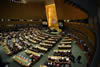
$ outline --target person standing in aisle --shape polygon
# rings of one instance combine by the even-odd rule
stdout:
[[[75,63],[75,59],[74,55],[69,56],[71,57],[71,61],[74,63]]]
[[[82,55],[79,55],[76,60],[78,63],[82,63],[80,61],[82,57],[80,56]]]

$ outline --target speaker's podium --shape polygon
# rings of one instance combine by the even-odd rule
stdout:
[[[55,35],[60,33],[61,31],[62,33],[62,30],[58,28],[50,28],[51,34],[55,34]]]

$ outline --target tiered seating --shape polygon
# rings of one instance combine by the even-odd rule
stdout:
[[[33,46],[33,47],[29,49],[31,50],[39,53],[43,53],[48,51],[48,49],[40,46]]]
[[[67,56],[71,54],[71,50],[65,50],[67,49],[63,50],[56,49],[58,50],[54,50],[55,55],[54,53],[54,55],[59,56]]]
[[[32,46],[34,47],[29,48],[29,50],[39,53],[45,53],[46,52],[55,45],[60,38],[62,36],[58,37],[54,37],[56,38],[52,40],[54,41],[49,41],[49,39],[53,37],[49,36],[51,37],[46,40],[42,40],[44,41],[40,42],[40,45]],[[49,48],[49,46],[50,46],[50,47]]]
[[[30,57],[31,59],[32,57],[32,62],[35,63],[36,62],[41,58],[42,54],[29,50],[25,50],[25,53],[29,55]]]
[[[50,49],[51,48],[54,46],[55,46],[56,43],[60,40],[61,36],[55,35],[57,36],[51,35],[50,34],[51,37],[46,40],[42,41],[40,44],[40,46]]]
[[[72,40],[68,37],[64,37],[63,40],[62,39],[58,46],[58,49],[54,50],[54,56],[48,56],[48,62],[47,65],[46,63],[47,67],[70,67],[71,61],[70,56],[72,52],[71,53],[71,48]]]
[[[13,53],[9,48],[6,43],[3,47],[3,49],[7,55],[11,55]],[[3,44],[2,42],[1,44]]]
[[[62,35],[56,34],[58,35],[53,35],[45,33],[44,33],[38,29],[26,28],[24,30],[23,28],[21,32],[20,30],[16,32],[12,31],[8,33],[5,33],[4,36],[4,40],[2,40],[2,44],[3,42],[2,46],[5,46],[6,43],[6,47],[5,50],[7,53],[8,54],[14,54],[18,53],[19,54],[18,52],[24,50],[25,54],[27,54],[28,57],[30,57],[31,61],[26,58],[22,55],[23,56],[16,55],[13,57],[13,61],[14,60],[20,64],[24,65],[25,66],[30,66],[32,62],[33,64],[35,63],[47,52],[55,46],[57,45],[57,44],[61,39]],[[69,57],[64,57],[71,53],[71,39],[69,39],[65,37],[65,39],[61,41],[62,42],[58,45],[58,49],[54,50],[54,54],[55,52],[54,56],[49,56],[48,59],[48,63],[51,63],[52,61],[52,64],[54,59],[54,63],[57,64],[63,64],[63,61],[65,65],[66,63],[68,64],[70,63],[69,59],[70,61]],[[57,61],[58,60],[60,61]]]
[[[72,44],[71,46],[72,42],[72,40],[68,37],[64,37],[64,38],[60,43],[58,46],[58,49],[54,50],[54,55],[61,56],[67,56],[71,55],[72,51],[71,53]]]
[[[25,45],[23,46],[30,47],[30,43],[26,41],[20,41]]]
[[[13,52],[10,50],[8,45],[7,44],[7,40],[9,39],[5,39],[3,43],[1,40],[0,44],[4,47],[2,47],[5,52],[7,55],[11,55]]]
[[[18,35],[20,35],[18,39],[19,39],[19,43],[23,45],[22,46],[26,47],[30,47],[32,45],[30,43],[26,41],[24,37],[20,34]]]
[[[63,45],[58,45],[58,48],[61,49],[68,49],[69,48],[70,50],[71,46],[72,45],[67,45],[61,44]]]
[[[5,36],[4,39],[4,43],[3,41],[1,42],[3,46],[4,44],[5,46],[3,48],[5,52],[9,55],[10,54],[16,53],[24,48],[19,44],[19,43],[16,37],[17,33],[16,31],[16,33],[12,32],[8,33],[10,35],[7,36],[3,35]]]
[[[50,48],[54,46],[51,44],[44,43],[40,43],[41,46],[46,48]]]
[[[42,41],[43,40],[44,40],[50,36],[44,34],[38,30],[38,31],[33,30],[35,31],[33,32],[30,30],[31,33],[28,33],[24,34],[25,39],[32,43],[36,44]]]
[[[57,42],[58,42],[58,40],[61,38],[61,36],[56,36],[56,35],[54,36],[54,35],[48,35],[45,37],[48,38],[47,40],[44,40],[42,42],[40,42],[40,45],[35,45],[29,48],[30,49],[25,51],[33,59],[33,63],[36,63],[41,58],[42,55],[44,55],[44,53],[48,52],[49,49],[51,49],[54,46],[56,45]],[[51,41],[50,39],[52,39]],[[50,48],[49,46],[51,46]],[[41,55],[41,54],[43,54]],[[48,37],[49,37],[49,38]]]
[[[19,42],[20,41],[15,38],[12,38],[10,42],[12,42],[8,44],[8,45],[10,49],[13,53],[16,53],[23,49],[23,48],[22,44]]]
[[[15,46],[17,46],[19,50],[23,49],[23,48],[19,43],[15,43],[14,42]]]
[[[67,34],[76,42],[76,43],[84,52],[85,50],[85,55],[88,56],[89,54],[88,55],[89,51],[89,47],[85,41],[83,40],[82,40],[74,34],[70,33]]]
[[[54,64],[52,63],[57,64],[70,64],[70,60],[69,62],[70,59],[68,57],[56,56],[48,56],[48,64]]]

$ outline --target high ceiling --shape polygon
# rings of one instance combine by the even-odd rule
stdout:
[[[44,0],[11,0],[12,2],[19,3],[24,3],[35,2],[44,2]]]
[[[54,3],[54,0],[8,0],[15,3],[25,3],[23,4],[30,3],[44,3],[49,4]]]
[[[45,0],[24,0],[27,2],[43,2]]]
[[[100,7],[100,0],[96,0],[96,3],[97,7]]]

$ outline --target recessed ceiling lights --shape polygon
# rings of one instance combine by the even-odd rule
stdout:
[[[21,3],[26,4],[28,2],[25,0],[11,0],[12,2],[17,3]]]

